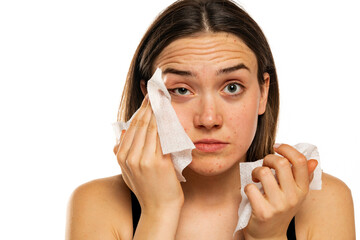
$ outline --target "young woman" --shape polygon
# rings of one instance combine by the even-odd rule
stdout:
[[[76,189],[70,201],[66,237],[70,239],[218,239],[355,239],[354,214],[351,192],[343,182],[327,174],[322,174],[322,191],[309,191],[309,183],[317,162],[307,160],[300,152],[286,144],[274,145],[278,114],[279,98],[276,70],[270,48],[261,30],[248,14],[229,0],[182,0],[168,7],[151,25],[139,45],[130,67],[117,120],[126,121],[140,108],[127,131],[122,134],[120,142],[115,146],[114,151],[122,171],[122,175],[96,180],[85,184]],[[150,79],[156,68],[162,69],[164,82],[171,95],[172,105],[184,129],[197,148],[192,151],[192,162],[183,172],[186,182],[179,182],[169,155],[162,155],[155,118],[146,96],[146,82]],[[254,161],[263,158],[265,163],[252,172],[253,179],[260,182],[265,190],[262,194],[254,184],[247,185],[245,190],[252,207],[252,214],[247,227],[233,235],[238,218],[238,210],[241,200],[239,162]],[[274,169],[277,175],[276,179],[269,169]]]

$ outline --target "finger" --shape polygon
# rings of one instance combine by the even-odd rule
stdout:
[[[121,134],[120,138],[118,142],[115,146],[113,150],[115,154],[116,155],[117,155],[120,149],[121,144],[123,141],[126,131],[124,128],[121,133]]]
[[[116,145],[114,146],[113,151],[115,155],[117,154],[118,150],[123,138],[123,136],[126,131],[127,130],[122,130],[122,132],[120,138],[120,139]]]
[[[131,163],[138,167],[138,163],[139,165],[143,155],[143,147],[144,149],[146,139],[147,131],[151,118],[152,114],[152,110],[150,104],[148,104],[145,110],[141,120],[138,121],[136,127],[136,133],[133,140],[132,147],[129,151],[128,155],[132,162]]]
[[[278,184],[273,173],[269,167],[256,167],[252,172],[252,176],[253,180],[257,180],[260,181],[263,187],[266,197],[271,203],[275,203],[280,201],[280,189]]]
[[[148,126],[146,125],[148,124],[144,119],[145,114],[148,108],[149,104],[145,98],[144,104],[146,104],[147,105],[142,105],[140,114],[137,117],[130,125],[131,125],[131,132],[132,138],[131,145],[128,150],[125,164],[126,163],[127,167],[131,169],[135,169],[139,167],[139,164],[141,155],[143,148],[143,144],[141,145],[138,144],[139,140],[139,136],[137,135],[140,135],[140,139],[143,134],[140,133],[143,131],[141,130]],[[130,127],[129,129],[129,134],[130,132]]]
[[[293,147],[289,145],[285,144],[281,144],[280,146],[276,147],[274,145],[274,150],[281,155],[288,159],[292,165],[292,170],[296,184],[302,189],[304,190],[308,189],[309,183],[309,175],[306,157],[298,151]]]
[[[157,158],[158,161],[162,161],[158,163],[160,164],[164,164],[168,166],[168,168],[171,164],[172,168],[171,169],[175,171],[174,165],[173,164],[171,160],[171,155],[170,153],[164,154],[163,152],[161,143],[160,138],[158,133],[157,132],[156,141],[156,155],[162,157]]]
[[[126,165],[124,164],[120,164],[120,161],[119,163],[121,170],[122,175],[125,182],[129,188],[133,191],[134,191],[133,186],[131,179],[131,178],[128,177],[130,173]],[[116,154],[117,155],[120,148],[121,144],[123,141],[126,131],[124,128],[121,133],[120,139],[118,145],[117,144],[118,148]]]
[[[119,147],[119,144],[116,144],[113,149],[114,154],[116,155],[117,152]]]
[[[154,156],[154,155],[159,156],[155,153],[157,153],[158,135],[157,129],[157,125],[155,116],[152,112],[151,117],[146,131],[146,136],[144,144],[143,153],[144,156]],[[150,162],[148,162],[152,160],[150,157],[148,158],[143,158],[143,160],[142,164],[146,166],[149,166]]]
[[[294,188],[294,185],[296,185],[292,171],[290,163],[287,159],[277,155],[273,154],[269,154],[264,158],[263,165],[273,169],[275,169],[277,178],[281,189],[284,191],[288,191]]]
[[[131,172],[128,167],[126,163],[126,158],[122,157],[124,156],[122,152],[120,151],[124,151],[121,148],[122,145],[121,144],[124,140],[126,134],[126,130],[122,130],[122,134],[121,134],[118,146],[119,146],[116,154],[118,162],[121,168],[121,172],[123,173],[127,173],[124,175],[128,176],[127,175],[131,174]]]
[[[163,151],[162,150],[160,138],[157,132],[156,139],[156,144],[157,142],[156,147],[156,154],[160,154],[163,155]]]
[[[260,191],[256,185],[251,183],[245,186],[244,191],[247,196],[255,216],[260,216],[261,213],[265,212],[268,208],[269,204]]]
[[[134,137],[136,133],[136,125],[138,120],[142,118],[145,110],[146,105],[149,101],[145,98],[140,108],[132,119],[129,127],[125,133],[118,151],[117,156],[119,164],[124,168],[127,167],[129,159],[131,162],[132,160],[128,158],[129,150],[131,149],[133,142]]]
[[[314,172],[318,164],[318,161],[314,159],[310,159],[310,161],[309,159],[307,163],[308,165],[308,172],[311,174]]]
[[[312,181],[314,176],[314,172],[318,164],[318,161],[314,159],[310,159],[309,161],[308,159],[308,170],[310,175],[309,180],[310,178],[310,183]]]

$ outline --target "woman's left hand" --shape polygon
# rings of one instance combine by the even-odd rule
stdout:
[[[274,149],[280,156],[273,154],[267,155],[264,159],[263,166],[253,169],[252,176],[254,182],[261,182],[264,192],[262,194],[255,184],[248,184],[244,190],[252,207],[252,215],[247,226],[243,231],[245,239],[286,239],[286,232],[290,222],[300,208],[309,191],[309,185],[314,171],[317,165],[317,161],[312,159],[308,161],[305,156],[289,145],[283,144]],[[271,169],[275,169],[276,177],[272,173]]]

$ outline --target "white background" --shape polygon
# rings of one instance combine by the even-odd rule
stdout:
[[[9,0],[0,2],[0,186],[0,239],[63,239],[67,203],[71,193],[78,185],[93,179],[119,174],[120,170],[112,151],[115,141],[111,123],[115,121],[124,82],[131,59],[136,47],[145,31],[157,14],[173,1],[103,1],[95,0],[29,1]],[[351,188],[355,203],[356,221],[360,221],[359,163],[360,134],[359,95],[359,62],[360,48],[359,25],[360,21],[359,6],[355,1],[258,1],[244,0],[240,2],[262,28],[270,43],[277,66],[281,93],[281,109],[278,142],[293,144],[300,142],[309,142],[318,145],[324,171],[341,179]]]

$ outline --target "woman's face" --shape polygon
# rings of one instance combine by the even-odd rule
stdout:
[[[264,74],[266,84],[260,89],[257,77],[257,63],[255,54],[236,36],[228,33],[202,33],[195,36],[176,40],[166,47],[156,59],[154,67],[162,69],[164,82],[171,96],[171,102],[184,129],[197,148],[192,151],[193,160],[189,167],[196,173],[209,176],[219,174],[231,168],[237,163],[246,159],[246,153],[252,142],[256,131],[258,115],[263,114],[266,106],[269,78],[269,74]],[[210,139],[222,142],[226,144],[212,144],[196,143]]]

